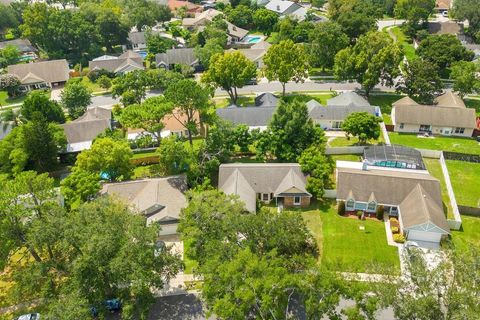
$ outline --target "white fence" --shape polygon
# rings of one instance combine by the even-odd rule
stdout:
[[[442,171],[446,185],[447,190],[450,200],[451,205],[453,209],[454,220],[449,219],[447,220],[449,225],[451,229],[458,230],[460,229],[462,222],[455,196],[451,183],[448,171],[445,160],[443,154],[443,152],[440,152],[440,163]]]
[[[442,155],[442,151],[425,149],[417,149],[419,148],[415,149],[421,152],[422,157],[429,158],[440,159],[440,158]]]
[[[382,123],[381,121],[380,126],[385,142],[386,145],[391,145],[390,139],[389,138],[388,131],[386,129],[385,123],[383,122]]]

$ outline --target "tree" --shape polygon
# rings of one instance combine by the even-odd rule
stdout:
[[[298,160],[304,173],[308,174],[307,181],[307,190],[318,199],[319,199],[323,196],[324,190],[330,182],[330,174],[332,171],[332,165],[323,152],[325,148],[324,144],[314,144],[303,151]]]
[[[253,15],[253,22],[257,29],[261,30],[262,31],[264,35],[270,35],[278,21],[278,16],[275,12],[268,10],[264,8],[259,8],[261,9],[256,10]]]
[[[2,74],[4,75],[0,75],[0,89],[2,90],[6,90],[9,97],[16,97],[20,92],[20,87],[21,83],[19,79],[19,78],[14,75],[8,74]]]
[[[148,86],[153,90],[159,90],[163,91],[170,85],[184,78],[184,77],[181,73],[173,71],[162,69],[164,68],[158,68],[156,69],[151,69],[146,72],[146,81]]]
[[[77,157],[75,165],[78,169],[104,177],[111,181],[117,181],[128,180],[133,174],[133,167],[130,161],[133,154],[127,141],[116,141],[110,138],[102,138],[95,140],[90,149],[81,152]]]
[[[428,22],[428,18],[432,13],[435,6],[435,0],[398,0],[395,6],[394,13],[395,11],[395,17],[399,19],[405,19],[407,24],[413,26],[417,26]]]
[[[349,38],[342,30],[341,26],[334,22],[324,22],[316,25],[309,35],[309,44],[308,48],[311,64],[316,67],[320,67],[323,69],[327,68],[329,69],[333,68],[335,56],[339,51],[347,47],[349,43]]]
[[[291,103],[282,102],[276,110],[268,127],[270,134],[269,150],[275,155],[277,159],[283,162],[296,162],[298,157],[302,154],[303,151],[315,143],[322,144],[324,137],[323,131],[319,126],[315,125],[309,116],[306,104],[294,99]]]
[[[157,141],[161,141],[161,133],[164,127],[164,119],[166,115],[171,113],[173,108],[172,103],[168,102],[163,96],[157,96],[146,99],[143,103],[131,105],[123,109],[119,117],[119,121],[124,128],[130,128],[143,129],[154,137]]]
[[[248,7],[249,6],[243,5],[239,5],[234,8],[230,7],[232,6],[227,6],[224,11],[227,20],[236,26],[243,28],[250,26],[253,22],[253,10]]]
[[[392,86],[394,78],[399,74],[399,66],[403,56],[398,45],[393,43],[392,39],[386,34],[379,32],[369,32],[358,39],[355,45],[339,51],[335,57],[334,73],[336,78],[340,80],[347,80],[354,79],[361,84],[366,93],[367,97],[372,89],[378,84],[381,83],[388,86]]]
[[[98,174],[82,170],[74,167],[73,171],[68,177],[61,181],[61,192],[64,197],[66,205],[70,208],[77,208],[84,202],[93,198],[97,194],[100,189],[100,178]]]
[[[195,52],[195,56],[199,59],[201,65],[206,69],[208,69],[211,58],[213,56],[217,54],[223,54],[224,50],[222,46],[218,44],[218,41],[214,39],[208,39],[203,47],[199,46],[195,47],[194,52]]]
[[[439,35],[432,35],[421,41],[417,49],[417,54],[425,60],[434,63],[441,70],[448,68],[456,61],[471,61],[474,56],[473,52],[465,48],[455,35],[447,34],[443,34]]]
[[[412,61],[406,62],[402,65],[404,70],[402,79],[397,84],[397,91],[406,94],[411,97],[416,99],[420,104],[432,104],[436,95],[441,92],[443,85],[439,75],[437,66],[429,61],[425,61],[418,58]]]
[[[347,34],[352,42],[356,41],[360,36],[377,29],[377,25],[376,24],[377,20],[382,18],[383,14],[382,8],[378,5],[378,1],[366,0],[329,0],[329,14],[332,20],[340,25],[345,33]]]
[[[185,146],[183,142],[177,140],[176,136],[171,136],[163,140],[157,150],[157,154],[159,155],[159,162],[160,172],[165,175],[177,174],[183,172],[187,170],[189,165],[191,156],[189,152]]]
[[[290,39],[271,46],[265,54],[263,58],[265,66],[264,71],[266,78],[270,81],[278,80],[282,85],[282,95],[285,96],[285,89],[286,83],[290,81],[303,82],[308,75],[308,58],[304,50],[303,45],[299,44],[295,44]]]
[[[66,85],[61,94],[61,102],[63,106],[68,112],[71,118],[75,119],[79,117],[84,114],[87,109],[87,106],[91,104],[91,99],[92,95],[90,90],[86,86],[79,82],[71,82]]]
[[[454,81],[453,89],[459,93],[462,98],[467,95],[476,92],[480,92],[480,78],[477,73],[480,72],[480,63],[476,62],[477,63],[472,62],[460,61],[453,63],[451,70],[451,77]]]
[[[480,40],[480,10],[478,0],[456,0],[453,4],[453,8],[452,12],[454,17],[460,21],[464,20],[468,20],[469,26],[467,32],[470,35],[474,37],[477,42]]]
[[[17,18],[14,10],[12,6],[4,4],[5,3],[0,3],[0,15],[2,18],[0,21],[0,38],[3,38],[4,34],[5,34],[7,29],[12,28],[16,28],[19,24],[19,22]]]
[[[26,99],[25,99],[21,108],[21,113],[23,117],[27,120],[32,120],[35,113],[40,113],[47,121],[51,122],[64,123],[65,121],[65,116],[62,109],[59,104],[54,101],[49,99],[43,92],[39,91],[34,91],[29,93]]]
[[[108,76],[104,75],[101,75],[96,81],[99,86],[103,89],[107,91],[109,90],[112,85],[112,81],[111,80]]]
[[[113,98],[121,97],[121,102],[126,106],[133,104],[140,104],[142,100],[146,97],[146,89],[149,84],[149,78],[144,70],[135,70],[118,77],[113,80],[112,95]]]
[[[364,144],[370,139],[378,139],[380,136],[380,128],[379,123],[382,121],[374,115],[369,114],[365,112],[354,112],[347,117],[342,124],[342,129],[346,132],[347,136],[353,136],[358,138],[360,144]]]
[[[209,92],[194,81],[190,79],[184,79],[170,85],[164,93],[165,97],[173,106],[172,116],[188,131],[188,138],[191,146],[193,146],[193,135],[198,133],[198,129],[199,123],[197,123],[197,118],[209,108]]]
[[[172,15],[171,11],[166,5],[162,5],[157,2],[149,0],[125,0],[125,7],[124,11],[126,15],[127,20],[130,26],[135,26],[138,31],[142,31],[144,27],[152,27],[158,22],[163,22],[171,20]]]
[[[215,54],[211,59],[209,65],[209,69],[202,77],[202,81],[215,87],[219,87],[226,91],[229,94],[232,104],[236,104],[238,95],[237,94],[237,88],[240,88],[246,85],[251,79],[256,77],[256,67],[254,63],[249,60],[240,51],[235,51],[231,52],[226,52],[222,54]]]
[[[164,53],[166,50],[170,49],[175,46],[176,42],[174,40],[162,37],[160,34],[152,34],[151,32],[147,32],[145,37],[146,39],[147,49],[150,54]]]
[[[4,49],[0,50],[0,67],[4,68],[8,66],[9,65],[17,63],[21,55],[21,53],[16,46],[11,45],[7,45]]]

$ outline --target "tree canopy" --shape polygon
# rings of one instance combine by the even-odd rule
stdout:
[[[467,31],[471,36],[473,36],[477,43],[480,41],[480,8],[478,0],[455,0],[453,3],[453,8],[452,12],[454,17],[459,20],[468,20],[469,24],[469,27]]]
[[[75,119],[79,117],[84,114],[87,109],[87,106],[90,105],[92,95],[90,90],[86,86],[79,82],[71,82],[66,85],[61,94],[61,102],[63,106],[68,112],[71,118]]]
[[[431,35],[421,41],[416,51],[418,55],[425,60],[433,63],[441,70],[448,68],[456,61],[471,61],[474,56],[473,52],[465,48],[455,35],[447,34],[443,34],[439,35]]]
[[[378,139],[380,136],[380,128],[379,123],[382,121],[374,115],[370,114],[366,112],[355,112],[348,115],[342,124],[342,128],[348,136],[353,136],[358,138],[360,144],[364,144],[370,139]]]
[[[21,113],[23,117],[27,120],[32,120],[35,113],[41,114],[48,122],[65,123],[65,116],[62,109],[58,103],[52,100],[46,95],[41,91],[34,91],[29,93],[27,97],[24,101],[21,107]]]
[[[460,61],[452,64],[451,70],[451,77],[454,81],[453,89],[458,92],[461,97],[463,97],[468,94],[471,94],[475,92],[480,92],[480,78],[478,73],[480,72],[480,62],[474,62]]]
[[[333,68],[335,55],[341,50],[347,47],[349,43],[349,38],[343,31],[340,25],[334,22],[324,22],[316,25],[309,35],[309,42],[308,49],[310,56],[310,61],[313,66],[322,68],[323,69],[329,69]]]

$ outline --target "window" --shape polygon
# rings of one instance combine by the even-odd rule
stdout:
[[[401,123],[400,125],[400,129],[404,129],[404,123]]]
[[[262,193],[262,200],[265,201],[269,201],[270,199],[269,195],[268,193],[264,193],[263,195]]]
[[[300,205],[301,201],[301,197],[299,196],[295,196],[294,199],[294,205]]]
[[[455,134],[464,134],[465,128],[462,128],[459,127],[455,128]]]
[[[353,199],[349,199],[346,204],[346,206],[347,208],[352,210],[354,208],[355,202]]]
[[[429,125],[422,125],[424,124],[420,125],[420,127],[419,131],[422,132],[427,132],[431,131],[431,126]]]
[[[373,201],[369,203],[368,204],[367,211],[375,211],[376,207],[376,203]]]
[[[396,207],[391,207],[390,212],[391,215],[397,215],[398,213],[398,208]]]

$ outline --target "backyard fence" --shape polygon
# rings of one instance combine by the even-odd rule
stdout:
[[[476,163],[480,163],[480,155],[468,154],[454,152],[450,152],[444,151],[443,154],[445,159],[448,160],[455,160],[469,162]]]
[[[384,138],[386,146],[387,145],[391,145],[391,144],[388,133],[386,127],[385,123],[383,122],[380,123],[380,129],[381,127],[382,134]]]
[[[443,151],[425,149],[417,149],[419,148],[415,149],[421,152],[422,157],[429,158],[440,159],[442,152]]]
[[[351,154],[363,154],[365,147],[366,146],[351,146],[349,147],[327,147],[326,150],[326,155],[332,155]]]
[[[480,217],[480,208],[476,207],[465,206],[459,205],[458,208],[461,213],[461,214],[466,215],[478,217]]]
[[[442,152],[440,152],[440,163],[446,186],[448,195],[449,196],[451,205],[453,209],[454,220],[448,219],[447,221],[451,229],[458,230],[461,228],[462,221],[459,210],[453,190],[451,183],[450,178],[446,164],[445,159]]]

